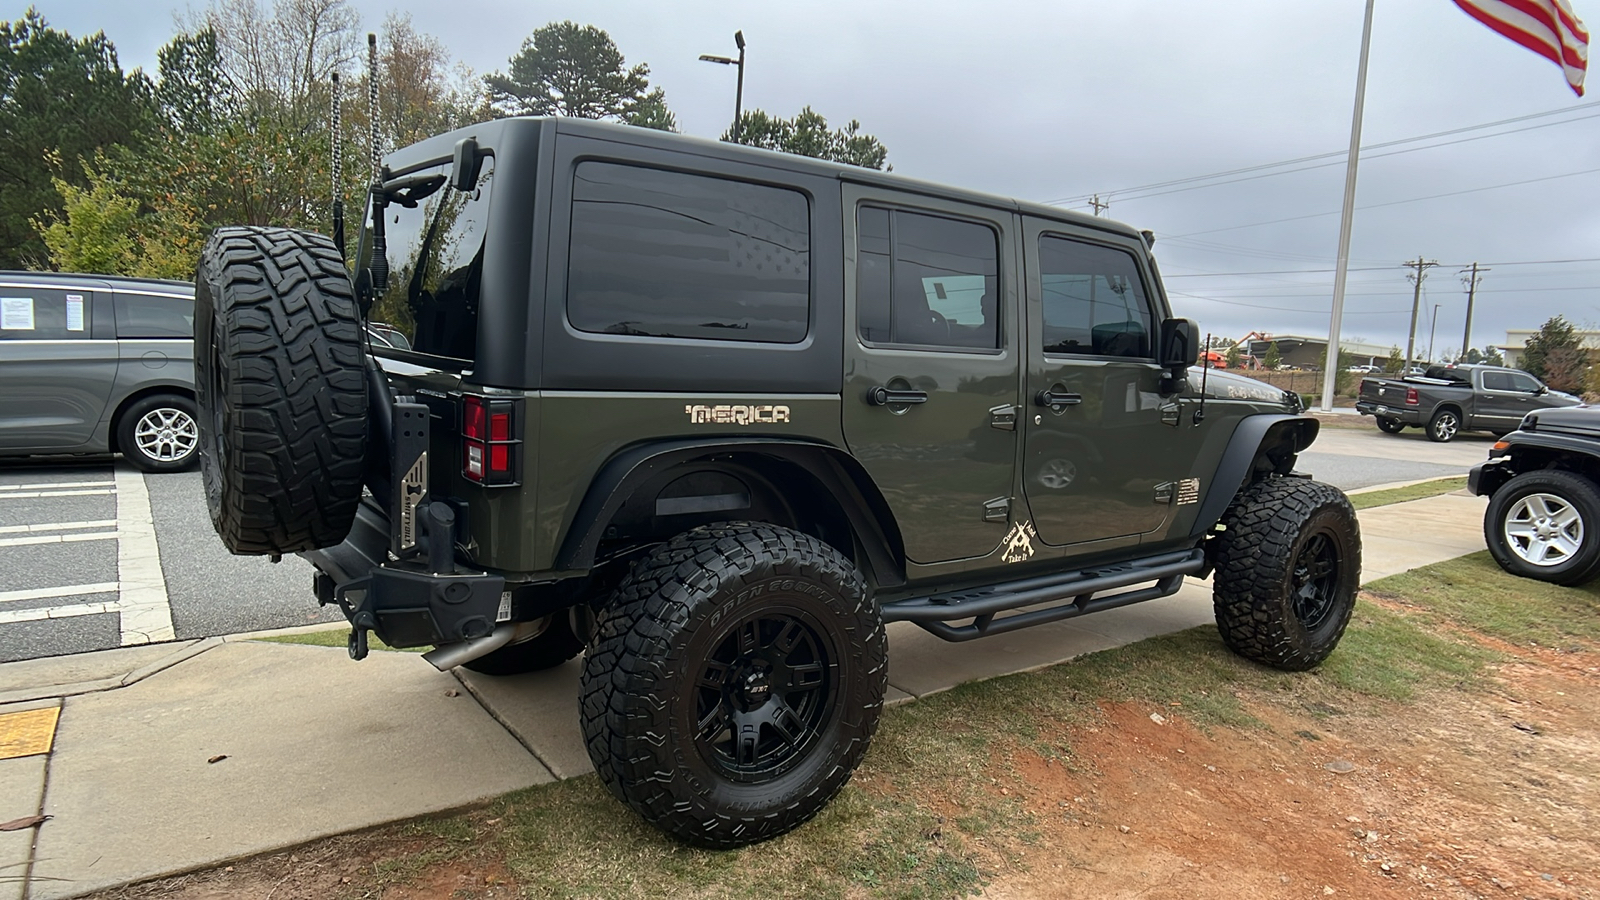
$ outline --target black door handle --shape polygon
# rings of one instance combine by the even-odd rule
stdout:
[[[1082,396],[1076,393],[1052,390],[1040,390],[1035,399],[1037,405],[1057,410],[1065,406],[1081,404]]]
[[[921,404],[927,402],[928,396],[926,392],[918,390],[893,390],[882,386],[870,389],[865,398],[870,405],[881,406]]]

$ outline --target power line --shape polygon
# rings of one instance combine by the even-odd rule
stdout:
[[[1335,269],[1298,269],[1296,270],[1278,270],[1235,272],[1221,272],[1163,274],[1163,280],[1170,280],[1174,278],[1296,274],[1322,274],[1333,273]],[[1490,266],[1539,265],[1547,265],[1600,262],[1600,257],[1595,258],[1479,263],[1480,267],[1486,270]],[[1391,266],[1375,266],[1371,267],[1350,267],[1347,271],[1366,271],[1389,270]]]
[[[1204,175],[1175,179],[1111,191],[1106,194],[1123,194],[1163,188],[1260,171],[1267,169],[1347,156],[1349,152],[1343,150],[1260,164]],[[1361,148],[1363,152],[1475,131],[1600,106],[1600,100],[1587,103],[1427,134],[1372,144]],[[1090,195],[1074,195],[1044,202],[1054,204],[1089,199]],[[1593,117],[1585,116],[1548,124],[1558,125]]]
[[[1600,172],[1600,167],[1514,182],[1492,185],[1394,201],[1364,205],[1356,208],[1364,210],[1424,201],[1555,180]],[[1270,225],[1334,215],[1338,215],[1340,210],[1318,213],[1194,232],[1173,236],[1175,238],[1181,238]]]

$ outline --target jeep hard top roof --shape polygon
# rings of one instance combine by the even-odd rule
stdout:
[[[882,171],[720,141],[607,122],[569,117],[514,117],[471,125],[418,142],[385,158],[395,175],[451,158],[456,142],[470,136],[491,150],[508,144],[538,146],[540,132],[553,128],[555,133],[720,159],[877,186],[949,200],[1011,210],[1139,239],[1140,231],[1120,222],[1044,204],[943,185]]]

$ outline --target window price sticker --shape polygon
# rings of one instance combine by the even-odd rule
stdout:
[[[0,330],[22,330],[31,331],[35,329],[35,324],[33,300],[31,297],[0,297]]]

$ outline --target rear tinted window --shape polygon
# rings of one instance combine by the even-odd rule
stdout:
[[[1470,377],[1469,370],[1442,366],[1434,366],[1426,370],[1426,377],[1466,384],[1470,384]],[[1485,382],[1487,387],[1487,379],[1492,375],[1505,373],[1485,372]]]
[[[409,174],[438,177],[438,186],[413,209],[393,204],[387,209],[386,238],[391,271],[385,293],[374,304],[371,314],[375,346],[390,345],[436,356],[472,361],[475,353],[485,234],[487,228],[494,159],[485,157],[475,191],[461,192],[445,185],[452,166],[448,162]]]
[[[134,293],[118,292],[113,296],[118,338],[193,338],[194,302],[191,298],[158,296]]]
[[[862,207],[858,219],[857,306],[861,339],[874,343],[992,349],[999,347],[997,235],[992,228],[978,223],[901,210]]]
[[[700,339],[798,343],[807,335],[810,312],[809,204],[805,196],[796,191],[724,179],[601,162],[583,162],[574,175],[568,279],[567,316],[573,327],[586,332]]]
[[[92,292],[87,290],[73,291],[28,287],[0,287],[0,340],[72,340],[89,338],[88,319],[92,302]]]

